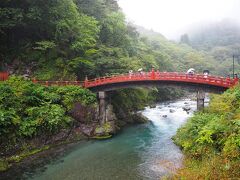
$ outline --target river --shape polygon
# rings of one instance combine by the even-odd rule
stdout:
[[[176,169],[180,167],[183,155],[178,147],[173,142],[171,138],[176,132],[179,127],[191,116],[196,108],[196,102],[192,101],[189,99],[185,99],[171,102],[157,104],[156,108],[147,108],[142,112],[150,121],[150,123],[131,126],[123,129],[119,134],[108,140],[96,141],[95,140],[77,144],[68,149],[63,153],[54,158],[48,157],[49,162],[41,167],[34,167],[34,171],[28,170],[23,177],[24,179],[47,180],[77,180],[106,180],[123,179],[127,180],[152,179],[160,179],[161,177],[171,175]],[[181,108],[185,106],[191,107],[189,114]]]

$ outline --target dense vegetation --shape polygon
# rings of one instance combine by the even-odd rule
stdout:
[[[47,2],[39,1],[35,0],[22,3],[12,0],[1,3],[0,8],[0,35],[0,55],[2,64],[1,68],[8,69],[11,73],[22,74],[27,73],[40,79],[48,80],[53,79],[78,79],[82,80],[87,76],[94,77],[117,73],[128,72],[129,69],[136,70],[142,67],[146,71],[150,70],[152,66],[162,71],[185,71],[190,67],[196,68],[200,73],[205,69],[209,69],[216,74],[218,65],[212,56],[197,51],[185,44],[179,44],[169,41],[160,34],[126,23],[125,18],[118,6],[117,2],[113,0],[94,0],[90,2],[86,0],[67,1],[65,0],[51,0]]]
[[[147,30],[141,27],[137,27],[137,29],[140,33],[140,34],[145,40],[149,47],[150,47],[156,51],[161,52],[163,56],[164,56],[168,63],[172,65],[172,71],[186,72],[187,69],[191,68],[195,68],[198,73],[202,73],[204,69],[209,69],[212,74],[220,74],[222,73],[218,71],[218,65],[214,58],[207,53],[198,51],[187,44],[185,43],[181,43],[179,44],[175,42],[167,40],[165,37],[158,33],[153,31]],[[164,67],[163,66],[163,70],[169,70]]]
[[[186,70],[183,68],[179,69],[170,60],[168,53],[163,49],[156,49],[150,45],[148,40],[140,35],[132,25],[126,23],[124,16],[115,0],[95,0],[91,1],[85,0],[51,0],[47,2],[37,0],[21,2],[12,0],[4,1],[0,6],[0,46],[1,68],[18,75],[27,74],[31,77],[35,77],[42,80],[83,80],[86,76],[90,77],[95,77],[119,73],[126,73],[130,70],[136,71],[141,68],[148,72],[153,67],[162,71],[169,71]],[[136,91],[136,100],[143,92]]]
[[[175,142],[182,147],[183,150],[186,155],[185,160],[185,165],[186,167],[179,171],[178,177],[184,177],[188,179],[203,179],[207,178],[212,179],[228,179],[240,177],[240,118],[240,86],[238,86],[233,89],[228,90],[222,95],[213,95],[209,107],[204,110],[204,112],[200,112],[194,115],[183,127],[178,130],[177,134],[174,138]]]
[[[87,75],[89,78],[112,74],[125,73],[131,70],[137,71],[137,69],[142,68],[147,72],[153,67],[162,71],[170,71],[185,70],[186,66],[178,69],[178,65],[173,65],[173,59],[168,55],[169,51],[161,48],[155,48],[147,38],[140,36],[135,27],[125,22],[125,18],[118,6],[117,2],[113,0],[95,0],[91,1],[85,0],[51,0],[47,2],[37,0],[21,2],[11,0],[1,3],[0,8],[0,43],[1,69],[7,70],[12,74],[22,75],[27,74],[31,77],[35,77],[42,80],[83,80]],[[169,90],[150,89],[146,90],[135,90],[133,94],[131,90],[125,90],[114,93],[111,97],[115,101],[115,109],[119,109],[118,104],[126,114],[131,114],[133,110],[141,109],[145,105],[152,101],[156,97],[160,100],[159,95],[178,94],[175,90]],[[135,104],[128,101],[120,103],[121,97],[132,100]],[[181,53],[175,53],[177,57]],[[188,54],[187,51],[182,54]],[[164,42],[168,42],[165,38]],[[177,64],[185,64],[181,62]],[[182,62],[184,57],[181,57]]]
[[[28,141],[37,137],[43,145],[50,139],[52,135],[56,134],[65,129],[70,129],[76,125],[77,125],[77,121],[72,118],[71,111],[76,102],[80,102],[84,106],[94,106],[96,102],[96,98],[94,94],[87,90],[76,86],[60,87],[46,87],[36,84],[34,84],[30,81],[26,81],[21,78],[12,76],[8,81],[0,83],[0,140],[1,156],[7,156],[22,150]]]
[[[124,16],[119,9],[116,1],[112,0],[96,0],[90,2],[86,0],[69,1],[63,0],[51,0],[47,2],[38,0],[21,2],[12,0],[1,3],[1,22],[0,26],[1,40],[1,47],[0,54],[3,65],[13,73],[22,73],[31,72],[31,76],[35,76],[39,79],[83,79],[87,75],[93,77],[105,75],[108,73],[119,73],[126,72],[130,69],[136,69],[140,67],[145,67],[147,71],[153,66],[163,65],[161,54],[157,53],[159,57],[155,56],[156,53],[152,50],[138,38],[138,33],[130,26],[126,25]]]

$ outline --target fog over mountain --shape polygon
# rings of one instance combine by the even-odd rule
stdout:
[[[201,24],[194,26],[190,29],[187,31],[186,35],[188,35],[189,44],[190,44],[194,47],[200,49],[205,49],[205,50],[213,48],[211,47],[222,46],[226,46],[235,45],[237,48],[239,43],[240,45],[240,26],[236,21],[229,19],[225,19],[219,22],[205,24]]]
[[[136,24],[144,27],[148,29],[152,29],[162,34],[169,39],[178,40],[181,34],[183,34],[194,28],[201,28],[208,27],[208,25],[220,22],[225,19],[232,19],[235,23],[240,24],[240,1],[238,0],[180,0],[182,1],[176,0],[117,0],[123,12],[127,15],[127,20]]]

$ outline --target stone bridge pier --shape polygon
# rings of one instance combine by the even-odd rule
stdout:
[[[102,136],[107,136],[107,138],[110,134],[110,136],[116,132],[115,123],[117,119],[113,110],[113,106],[108,102],[108,98],[106,92],[104,91],[100,91],[98,92],[99,108],[98,114],[99,120],[99,124],[97,128],[95,129],[95,133],[96,135],[101,137]]]
[[[197,91],[197,110],[200,111],[204,109],[204,104],[205,96],[205,92],[203,91]]]
[[[102,91],[100,91],[99,93],[98,91],[99,105],[99,119],[100,125],[102,125],[106,123],[106,113],[107,103],[107,99],[106,92]]]

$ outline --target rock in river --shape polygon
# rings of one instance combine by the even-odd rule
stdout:
[[[156,105],[154,104],[149,106],[151,107],[149,108],[156,108]]]
[[[183,110],[187,112],[191,110],[191,108],[186,106],[182,108],[184,109]]]

